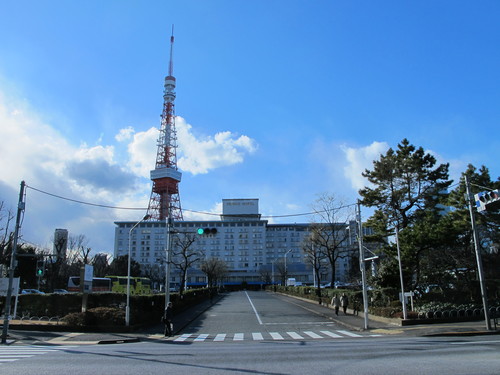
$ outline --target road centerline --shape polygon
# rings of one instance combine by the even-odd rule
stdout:
[[[263,325],[263,323],[253,303],[250,297],[247,292],[246,290],[245,293],[252,308],[255,314],[260,325]]]

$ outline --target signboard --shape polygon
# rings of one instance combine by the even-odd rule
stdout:
[[[81,292],[84,293],[92,293],[93,270],[93,265],[85,265],[82,269],[83,279],[83,283],[81,283]]]
[[[258,199],[223,199],[223,215],[258,215]]]
[[[0,296],[7,296],[8,286],[9,282],[9,278],[0,278]],[[13,296],[17,296],[19,291],[19,278],[13,278],[13,282],[11,291],[11,295]]]
[[[93,278],[93,266],[91,265],[85,265],[84,274],[84,281],[87,281],[92,282]]]

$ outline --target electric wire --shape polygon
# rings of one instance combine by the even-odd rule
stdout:
[[[108,205],[93,203],[66,197],[39,189],[32,186],[26,185],[26,188],[28,188],[43,194],[51,196],[59,199],[68,201],[79,204],[102,208],[122,210],[135,210],[144,211],[148,208],[138,207],[124,207]],[[261,218],[283,218],[288,217],[309,216],[324,213],[330,210],[317,210],[317,211],[302,213],[293,214],[277,215],[262,215]],[[183,211],[205,215],[212,216],[219,216],[222,214],[200,211],[183,208]],[[357,205],[354,203],[334,208],[337,210],[351,207]]]

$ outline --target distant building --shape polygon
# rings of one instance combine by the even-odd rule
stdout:
[[[172,232],[177,232],[179,236],[186,235],[197,236],[190,249],[204,253],[204,259],[217,258],[225,262],[229,270],[224,284],[264,284],[272,282],[273,273],[276,284],[282,282],[278,268],[285,263],[287,277],[291,277],[304,284],[314,284],[313,268],[305,260],[302,244],[309,232],[310,224],[269,224],[267,220],[262,220],[258,207],[258,199],[223,199],[223,212],[217,220],[199,221],[174,221]],[[145,267],[161,263],[165,258],[166,236],[166,223],[162,221],[146,221],[141,223],[130,233],[131,228],[138,222],[116,222],[114,257],[128,255],[130,245],[131,258]],[[206,285],[206,277],[200,270],[200,262],[188,271],[187,286]],[[351,260],[343,257],[336,265],[336,279],[346,282],[351,265]],[[355,223],[348,225],[339,222],[339,228],[349,232],[350,240],[346,242],[346,246],[351,246],[355,241],[355,231],[349,230]],[[179,277],[173,269],[171,284],[179,283]],[[330,282],[330,275],[326,273],[321,275],[322,282]]]

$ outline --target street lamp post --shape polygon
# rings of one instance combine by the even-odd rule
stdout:
[[[171,228],[173,224],[173,221],[170,215],[170,209],[169,214],[166,223],[166,239],[165,250],[166,254],[165,255],[166,259],[165,278],[165,309],[166,309],[170,300],[170,276],[172,256],[171,241]]]
[[[127,293],[126,302],[125,321],[125,325],[128,326],[130,325],[130,289],[131,267],[131,238],[132,232],[138,225],[144,221],[149,219],[150,215],[146,214],[144,217],[133,226],[132,227],[129,232],[128,254],[127,275]]]
[[[286,280],[288,275],[287,274],[287,258],[288,252],[289,254],[292,250],[293,249],[289,249],[284,255],[285,277],[285,287],[286,285]]]
[[[9,320],[10,319],[12,291],[14,275],[14,270],[17,264],[16,257],[17,243],[22,220],[21,218],[25,208],[25,202],[24,198],[25,190],[25,181],[22,181],[20,190],[14,234],[13,238],[8,281],[8,285],[5,302],[4,313],[4,320],[2,330],[1,341],[2,345],[7,343]]]
[[[402,306],[403,312],[403,319],[407,320],[407,307],[405,297],[404,284],[401,255],[399,239],[399,222],[397,222],[395,228],[395,234],[397,249],[397,251],[399,270],[400,275],[401,291]]]
[[[274,280],[275,282],[274,277],[274,264],[275,260],[274,260],[271,262],[272,266],[272,284],[274,287]]]
[[[477,229],[475,222],[475,217],[473,209],[473,202],[472,195],[470,191],[470,184],[467,174],[465,177],[466,190],[466,194],[469,207],[471,222],[473,233],[474,245],[476,256],[476,261],[477,263],[479,280],[485,318],[486,328],[490,332],[492,329],[489,313],[487,294],[487,290],[484,275],[481,253],[479,245],[479,237]]]
[[[362,278],[362,290],[363,302],[364,324],[364,329],[367,330],[369,322],[368,317],[368,300],[366,280],[366,270],[364,250],[363,241],[363,230],[361,216],[361,205],[358,199],[357,208],[358,232],[358,241],[360,256],[360,267]]]

